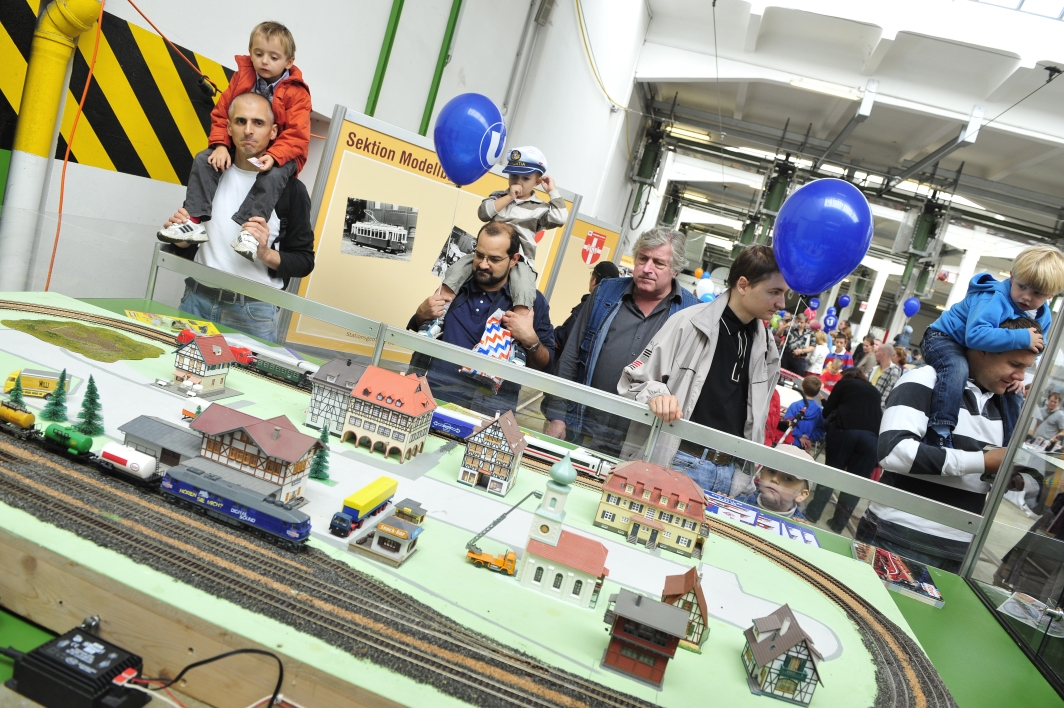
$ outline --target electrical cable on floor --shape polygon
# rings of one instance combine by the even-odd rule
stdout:
[[[278,676],[274,690],[267,705],[271,706],[275,704],[280,693],[283,682],[284,674],[283,662],[276,654],[260,649],[246,648],[231,651],[190,664],[185,667],[172,679],[156,678],[143,680],[161,684],[158,686],[147,690],[155,691],[172,686],[191,670],[235,655],[244,654],[257,654],[272,658],[278,663]]]

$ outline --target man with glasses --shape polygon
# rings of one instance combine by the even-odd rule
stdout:
[[[501,222],[488,222],[479,231],[474,252],[473,275],[458,291],[448,308],[446,299],[439,294],[432,295],[419,306],[407,326],[416,332],[425,322],[441,317],[446,312],[439,340],[470,350],[476,347],[484,334],[488,318],[499,309],[505,312],[501,325],[510,332],[515,343],[524,347],[527,355],[526,365],[537,370],[549,370],[553,356],[554,338],[548,302],[537,290],[533,309],[524,314],[514,313],[509,276],[519,259],[520,240],[514,226]],[[460,366],[441,360],[430,360],[427,364],[428,380],[434,396],[490,416],[496,412],[516,409],[520,386],[504,381],[496,393],[488,380],[476,374],[462,372]]]

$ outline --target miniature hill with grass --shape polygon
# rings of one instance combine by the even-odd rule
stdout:
[[[121,333],[104,328],[90,326],[76,322],[57,320],[37,320],[22,319],[0,321],[6,327],[28,334],[46,342],[100,362],[109,363],[122,360],[136,360],[159,357],[164,351],[158,347],[137,341]]]

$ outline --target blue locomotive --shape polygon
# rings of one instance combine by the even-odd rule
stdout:
[[[166,500],[203,513],[225,523],[250,530],[290,550],[302,549],[309,538],[311,529],[310,516],[270,497],[265,498],[246,488],[227,481],[220,476],[192,467],[177,465],[168,469],[161,481],[160,490]]]

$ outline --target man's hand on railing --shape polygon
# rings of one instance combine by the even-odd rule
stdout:
[[[676,396],[663,394],[650,399],[648,403],[650,411],[665,423],[669,423],[675,420],[682,418],[682,409]]]

